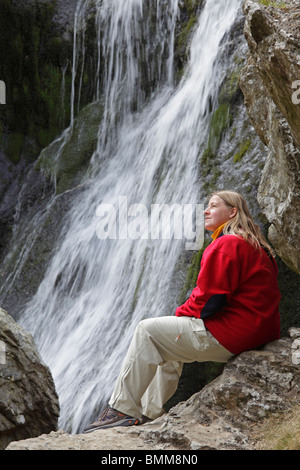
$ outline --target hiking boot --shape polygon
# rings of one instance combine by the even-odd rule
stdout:
[[[131,417],[116,410],[112,408],[106,408],[99,417],[98,420],[88,426],[82,432],[87,433],[100,429],[105,429],[117,426],[131,426],[135,425],[140,424],[140,419]]]
[[[140,425],[145,424],[153,420],[149,418],[143,415],[142,415],[141,419],[140,417],[137,424]]]

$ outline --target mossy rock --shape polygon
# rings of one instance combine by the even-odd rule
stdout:
[[[182,78],[189,55],[189,48],[191,40],[192,34],[197,23],[199,16],[199,11],[203,4],[203,0],[182,0],[179,4],[179,19],[177,23],[175,34],[175,46],[174,50],[175,54],[175,70],[176,68],[175,76],[178,82]]]
[[[20,132],[15,132],[9,135],[7,144],[6,149],[6,153],[11,162],[16,164],[20,159],[22,148],[23,143],[24,139],[24,135]]]
[[[202,176],[207,176],[211,171],[214,166],[213,161],[218,152],[219,147],[224,133],[232,124],[233,120],[230,105],[226,103],[222,103],[214,112],[211,119],[209,136],[208,140],[208,144],[201,157],[201,166]]]
[[[241,143],[240,148],[237,153],[236,152],[233,158],[234,163],[236,163],[240,162],[243,157],[249,149],[251,145],[251,139],[246,139],[248,140],[245,140]]]
[[[86,170],[93,154],[97,146],[97,136],[103,113],[103,107],[102,103],[98,101],[91,104],[82,109],[74,121],[73,126],[66,130],[63,136],[51,143],[41,154],[35,168],[42,171],[46,177],[54,182],[56,187],[56,193],[59,194],[67,190],[72,188],[81,181],[83,174]]]
[[[230,105],[234,105],[238,99],[238,98],[243,96],[239,84],[239,78],[240,72],[244,64],[244,59],[236,56],[234,60],[234,69],[228,73],[221,88],[219,95],[219,103],[225,103]]]
[[[219,147],[224,131],[229,128],[232,124],[232,117],[231,112],[230,105],[226,103],[222,103],[216,110],[213,114],[211,122],[211,128],[209,138],[209,145],[212,149],[213,153],[216,153]]]

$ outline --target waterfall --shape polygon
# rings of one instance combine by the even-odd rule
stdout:
[[[43,359],[50,368],[53,375],[61,406],[60,427],[70,432],[78,432],[106,406],[135,327],[143,318],[173,314],[176,307],[176,275],[179,256],[186,248],[185,237],[149,235],[148,219],[140,218],[141,213],[151,215],[151,209],[156,205],[195,207],[201,201],[201,168],[199,171],[199,155],[206,145],[210,106],[216,101],[218,90],[225,72],[218,59],[220,50],[241,8],[241,0],[206,0],[192,39],[189,63],[185,74],[178,86],[174,86],[173,67],[174,28],[178,11],[178,0],[167,1],[153,0],[151,20],[144,10],[148,2],[141,0],[124,0],[120,2],[102,1],[96,2],[97,16],[98,65],[95,80],[95,98],[100,99],[100,70],[104,70],[104,116],[98,135],[98,145],[92,159],[90,171],[91,178],[74,201],[64,223],[65,228],[46,274],[35,295],[26,306],[20,322],[33,336]],[[103,239],[99,235],[99,224],[103,219],[102,208],[111,208],[112,232],[117,236]],[[142,85],[143,77],[139,65],[141,60],[148,65],[147,78],[150,84],[154,75],[158,84],[147,99]],[[85,26],[83,14],[90,3],[86,0],[76,12],[76,28]],[[181,223],[182,211],[178,216],[174,210],[174,227]],[[160,54],[152,58],[151,50],[159,45]],[[145,232],[141,224],[136,223],[142,219],[146,224]],[[74,51],[74,75],[76,72],[76,51]],[[106,219],[106,229],[111,220]]]

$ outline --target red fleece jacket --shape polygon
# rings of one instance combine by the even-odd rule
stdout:
[[[176,309],[176,316],[191,316],[202,319],[206,327],[217,340],[227,349],[234,354],[238,354],[243,351],[256,348],[280,337],[280,322],[279,307],[280,295],[277,283],[278,269],[275,260],[270,258],[264,250],[256,249],[240,237],[232,235],[222,235],[207,247],[203,254],[197,284],[189,298],[184,304]]]

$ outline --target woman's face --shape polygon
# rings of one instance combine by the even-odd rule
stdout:
[[[221,225],[227,222],[236,215],[237,211],[235,207],[231,207],[227,206],[221,197],[213,195],[210,200],[207,208],[204,212],[205,218],[205,228],[210,231],[214,231]]]

